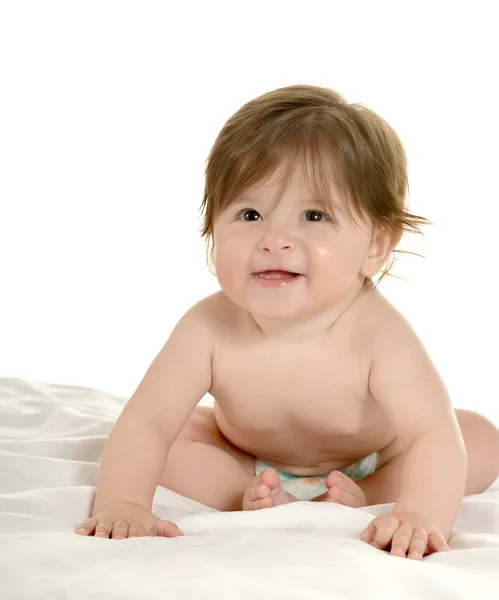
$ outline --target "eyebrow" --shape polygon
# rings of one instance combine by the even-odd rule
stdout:
[[[253,197],[242,195],[244,196],[239,196],[238,198],[234,199],[232,203],[233,205],[237,204],[250,203],[258,202],[258,199]]]
[[[243,195],[233,200],[231,204],[234,205],[249,203],[249,204],[253,203],[257,203],[261,202],[261,198],[245,195]],[[310,196],[301,201],[305,204],[315,203],[315,199],[311,196]]]

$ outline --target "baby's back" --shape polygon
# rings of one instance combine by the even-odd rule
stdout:
[[[268,341],[249,314],[233,304],[221,291],[207,299],[210,314],[216,324],[216,335],[212,364],[212,386],[209,393],[215,398],[215,414],[220,431],[236,446],[285,471],[300,475],[320,474],[344,467],[367,455],[380,450],[394,440],[394,434],[389,422],[369,392],[369,373],[372,360],[372,339],[395,310],[377,289],[357,298],[322,339],[304,342]]]

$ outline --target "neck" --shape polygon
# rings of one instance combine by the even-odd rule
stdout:
[[[329,308],[325,311],[308,316],[303,319],[288,321],[267,320],[254,317],[250,312],[248,314],[251,324],[256,327],[257,333],[270,341],[279,341],[305,343],[323,338],[331,329],[337,321],[355,305],[360,298],[365,296],[366,290],[361,287],[356,287],[339,302]]]

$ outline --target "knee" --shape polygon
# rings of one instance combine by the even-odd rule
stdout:
[[[220,434],[219,430],[214,417],[213,411],[210,407],[202,406],[197,406],[191,414],[180,434],[178,440],[184,440],[208,443],[213,443],[214,438],[217,438]]]
[[[491,457],[495,455],[499,458],[499,429],[495,424],[482,414],[473,411],[462,409],[456,409],[456,415],[465,443],[468,441],[480,444],[488,448]]]
[[[494,447],[495,448],[499,449],[499,428],[489,419],[483,415],[474,411],[463,409],[456,409],[455,412],[459,425],[464,437],[465,435],[469,437],[482,437],[489,442],[493,443]]]
[[[482,414],[472,411],[461,409],[456,409],[456,415],[463,437],[468,458],[468,474],[481,473],[481,483],[478,487],[485,489],[496,479],[499,473],[499,429],[495,424]]]

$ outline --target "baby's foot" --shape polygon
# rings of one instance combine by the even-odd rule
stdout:
[[[270,508],[282,504],[296,501],[296,498],[281,488],[279,475],[274,468],[269,468],[254,477],[252,482],[246,491],[243,498],[243,510],[252,510],[266,508]]]
[[[360,486],[347,476],[336,469],[327,476],[325,483],[328,489],[325,501],[333,502],[356,508],[367,505],[367,498]]]

